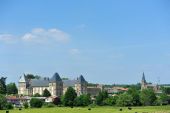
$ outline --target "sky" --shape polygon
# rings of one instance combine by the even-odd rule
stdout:
[[[7,82],[18,82],[18,80],[21,75],[30,73],[42,76],[52,77],[55,72],[58,72],[61,77],[67,77],[73,79],[81,75],[89,82],[107,84],[135,84],[141,81],[143,71],[148,82],[164,84],[169,83],[170,75],[170,0],[97,0],[71,0],[73,1],[64,0],[0,0],[0,76],[7,76]]]

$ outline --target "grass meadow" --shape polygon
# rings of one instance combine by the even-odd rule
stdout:
[[[61,107],[45,108],[38,108],[40,109],[35,108],[23,109],[21,111],[17,110],[19,109],[9,110],[9,113],[170,113],[170,106],[149,106],[147,107],[132,107],[132,110],[130,110],[126,107],[122,107],[122,111],[118,110],[121,108],[119,107],[99,107],[91,108],[91,110],[87,110],[89,109],[86,107],[85,108],[79,107],[70,108],[68,107]],[[7,111],[4,110],[0,111],[0,113],[7,113],[5,112]]]

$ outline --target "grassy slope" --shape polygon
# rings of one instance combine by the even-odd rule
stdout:
[[[153,106],[151,107],[133,107],[132,110],[128,110],[127,108],[123,108],[123,111],[119,111],[119,107],[100,107],[92,108],[89,112],[88,108],[76,108],[78,107],[73,108],[59,107],[52,108],[48,108],[32,109],[24,109],[21,111],[17,110],[19,109],[11,110],[10,109],[9,113],[133,113],[137,112],[140,113],[144,112],[153,113],[153,112],[160,113],[170,113],[170,106],[161,106],[155,107],[157,106]],[[0,113],[5,113],[5,111],[0,111]]]

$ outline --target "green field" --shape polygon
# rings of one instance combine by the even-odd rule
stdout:
[[[99,107],[91,108],[91,110],[88,110],[88,108],[74,107],[75,108],[60,107],[48,108],[32,109],[22,109],[22,111],[17,110],[19,109],[11,110],[10,109],[9,113],[136,113],[134,112],[141,113],[145,112],[152,113],[170,113],[170,106],[153,106],[149,107],[132,107],[132,110],[128,110],[128,108],[126,107],[121,108],[124,110],[120,111],[119,112],[120,107]],[[3,110],[1,111],[0,112],[1,113],[3,113],[7,112]]]

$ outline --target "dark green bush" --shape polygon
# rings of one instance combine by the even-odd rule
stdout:
[[[30,106],[33,108],[41,108],[43,104],[43,101],[37,98],[32,98],[30,101]]]

